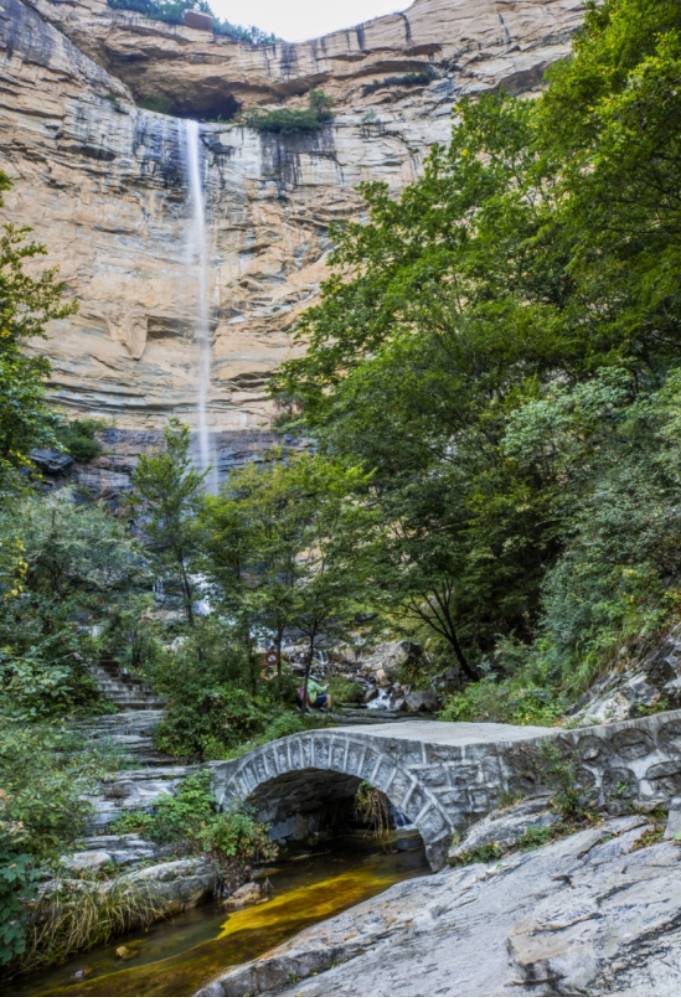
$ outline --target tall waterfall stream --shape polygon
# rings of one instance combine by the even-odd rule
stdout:
[[[206,219],[206,202],[204,184],[204,163],[199,123],[188,118],[185,123],[186,179],[191,218],[187,228],[186,250],[188,269],[193,275],[193,286],[195,301],[195,338],[198,348],[197,424],[200,471],[207,472],[206,485],[209,492],[217,493],[218,479],[215,449],[210,429],[209,412],[209,399],[211,382],[212,350],[209,299],[210,290],[208,242]]]

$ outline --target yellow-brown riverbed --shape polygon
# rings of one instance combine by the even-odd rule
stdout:
[[[376,894],[397,882],[426,870],[421,853],[365,851],[355,842],[290,861],[270,877],[274,895],[265,902],[228,914],[215,905],[206,906],[154,926],[145,933],[134,934],[89,951],[61,967],[15,983],[12,995],[115,996],[188,996],[230,966],[251,960],[302,930]],[[115,949],[123,944],[132,955],[124,961],[116,956]]]

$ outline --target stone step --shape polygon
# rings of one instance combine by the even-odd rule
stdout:
[[[87,718],[78,722],[74,725],[79,730],[117,730],[130,724],[154,726],[160,722],[163,716],[163,710],[159,708],[146,708],[142,709],[134,709],[127,711],[120,711],[114,714],[106,714],[96,717]]]
[[[119,732],[102,733],[102,738],[116,744],[131,746],[137,746],[141,748],[153,747],[153,733],[146,734],[139,731],[128,731],[124,730]]]
[[[80,839],[74,852],[63,857],[62,860],[66,866],[75,871],[94,870],[111,863],[119,867],[131,866],[157,859],[162,853],[158,845],[135,834],[104,834],[90,836]]]
[[[89,831],[97,833],[97,837],[126,813],[135,810],[150,811],[160,796],[174,791],[188,774],[197,770],[195,766],[162,765],[121,771],[101,781],[99,792],[84,797],[94,808],[88,824]]]
[[[109,698],[109,701],[123,710],[135,710],[160,709],[163,705],[161,701],[155,700],[139,699],[132,697],[122,697],[114,699]]]
[[[129,697],[137,700],[152,699],[157,699],[156,695],[149,685],[131,676],[124,676],[100,666],[94,666],[91,670],[92,675],[103,694],[110,699],[122,697]]]

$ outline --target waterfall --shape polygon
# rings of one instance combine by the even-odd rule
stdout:
[[[198,122],[186,119],[185,126],[187,185],[191,210],[191,224],[187,226],[187,250],[188,268],[196,273],[193,281],[196,301],[195,322],[195,340],[198,346],[197,428],[198,434],[199,467],[203,471],[208,471],[206,486],[209,492],[217,493],[218,483],[216,456],[209,423],[208,402],[210,389],[212,352],[209,316],[209,272],[205,201],[202,162],[202,152]]]

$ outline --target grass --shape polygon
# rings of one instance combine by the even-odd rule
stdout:
[[[150,885],[126,883],[122,880],[115,880],[106,885],[97,882],[82,884],[76,889],[64,889],[32,903],[27,931],[27,946],[21,961],[21,971],[25,972],[47,965],[59,965],[75,953],[109,941],[113,937],[138,929],[145,929],[167,914],[167,902],[153,896]]]
[[[354,800],[354,809],[356,817],[365,825],[369,827],[374,837],[382,840],[388,833],[391,827],[390,814],[390,807],[388,799],[381,791],[371,786],[367,782],[362,782],[357,789]]]

